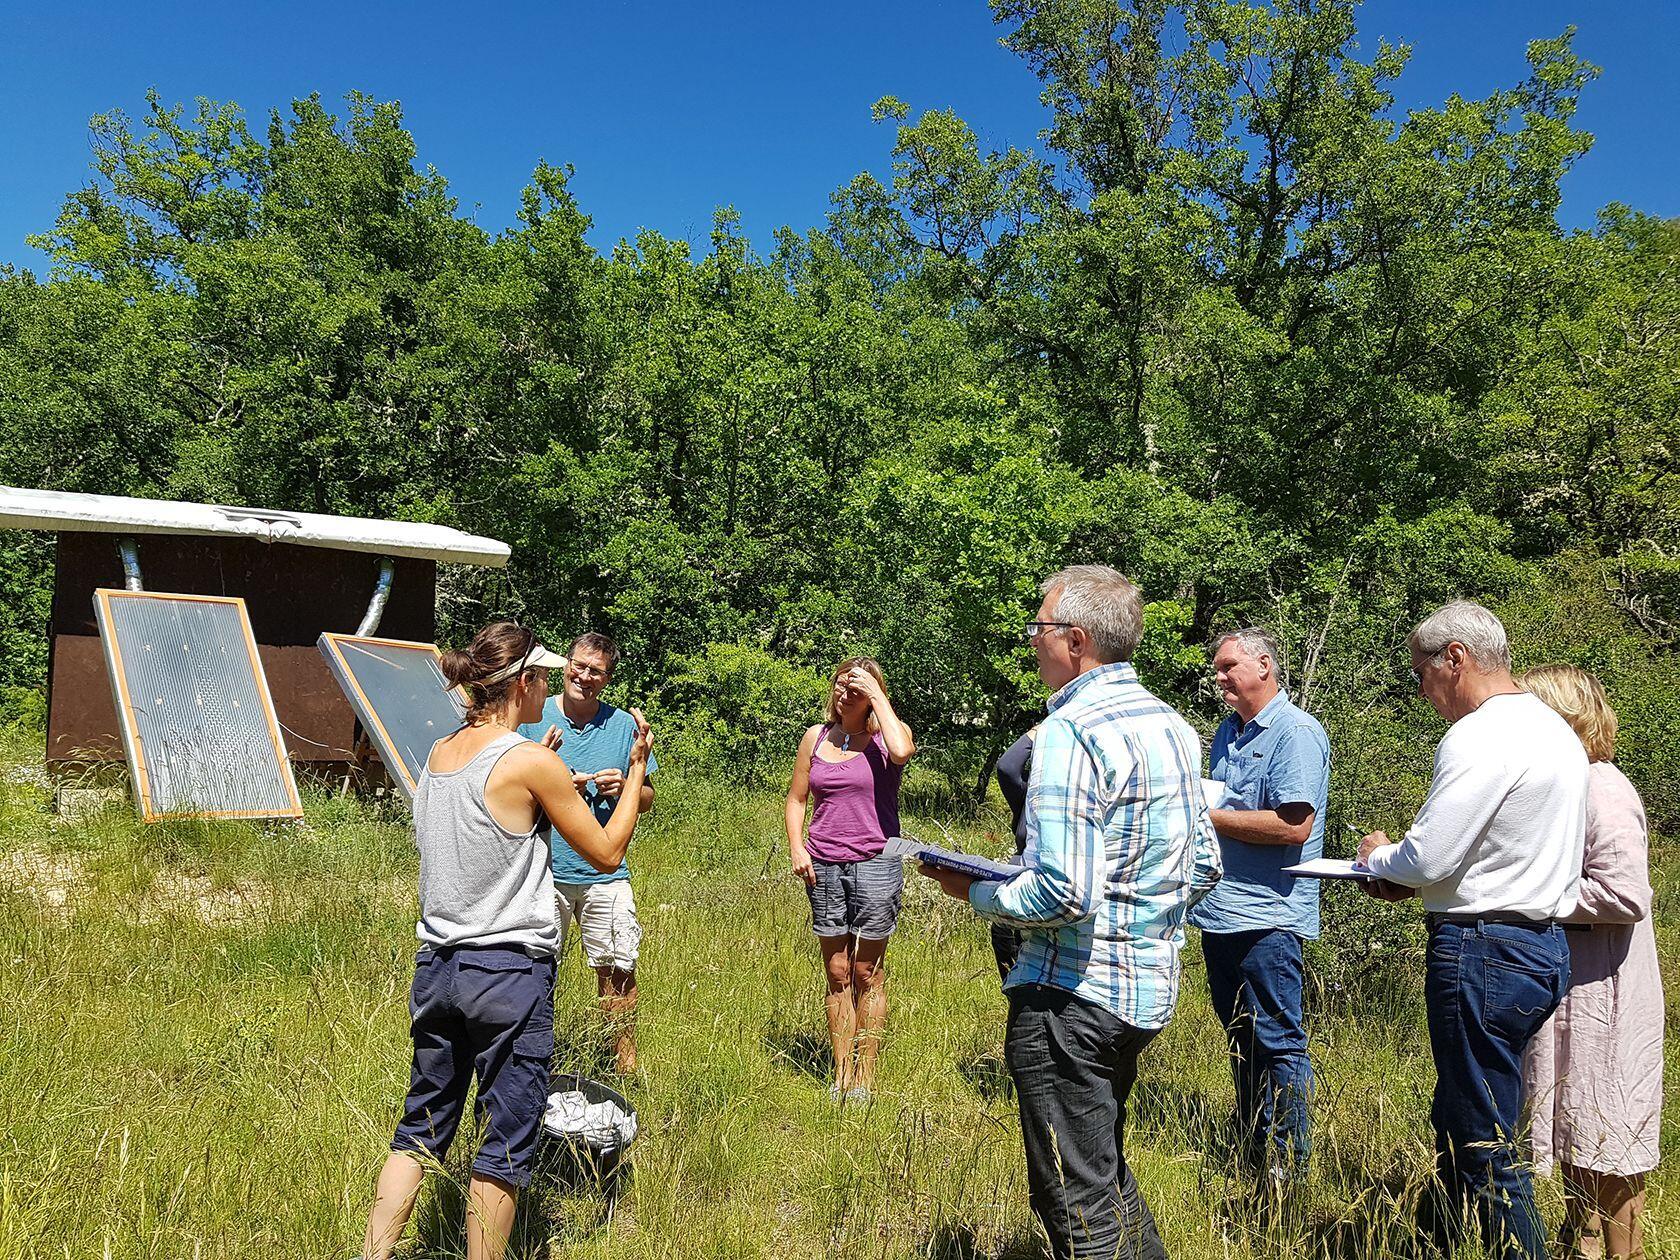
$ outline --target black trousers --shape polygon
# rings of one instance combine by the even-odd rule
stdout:
[[[1135,1029],[1107,1011],[1060,989],[1034,985],[1012,988],[1005,1054],[1018,1094],[1032,1208],[1046,1231],[1056,1260],[1165,1260],[1166,1254],[1156,1224],[1124,1159],[1124,1130],[1127,1100],[1136,1080],[1139,1054],[1159,1030]]]

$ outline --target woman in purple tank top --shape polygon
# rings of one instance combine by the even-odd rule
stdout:
[[[825,723],[809,727],[800,745],[784,813],[792,870],[805,882],[823,955],[827,985],[826,1012],[835,1069],[831,1096],[865,1102],[869,1098],[886,1010],[883,964],[886,942],[896,925],[902,890],[902,861],[882,855],[885,841],[899,832],[898,799],[903,767],[916,752],[912,731],[893,711],[877,661],[854,657],[835,667]],[[814,801],[808,832],[805,819],[807,800]]]

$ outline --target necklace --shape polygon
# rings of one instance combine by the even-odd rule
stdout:
[[[850,748],[850,742],[853,736],[853,732],[848,731],[842,724],[841,729],[843,737],[840,747],[841,752],[849,752]]]

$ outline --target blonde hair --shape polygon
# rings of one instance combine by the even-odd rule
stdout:
[[[858,667],[870,674],[880,685],[884,695],[887,691],[884,675],[879,664],[875,659],[867,657],[854,657],[842,661],[833,669],[826,707],[826,721],[831,724],[839,722],[840,718],[838,705],[834,697],[833,687],[842,675]],[[874,731],[881,729],[872,705],[867,728]]]
[[[1602,686],[1594,676],[1574,666],[1563,664],[1548,664],[1529,669],[1516,677],[1518,684],[1564,717],[1580,739],[1591,762],[1611,761],[1614,756],[1618,721]]]

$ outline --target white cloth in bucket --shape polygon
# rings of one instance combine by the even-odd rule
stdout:
[[[553,1092],[549,1097],[543,1123],[546,1130],[556,1136],[581,1139],[595,1149],[604,1151],[628,1146],[636,1137],[637,1125],[635,1114],[627,1112],[612,1100],[591,1104],[583,1093],[577,1091]]]

